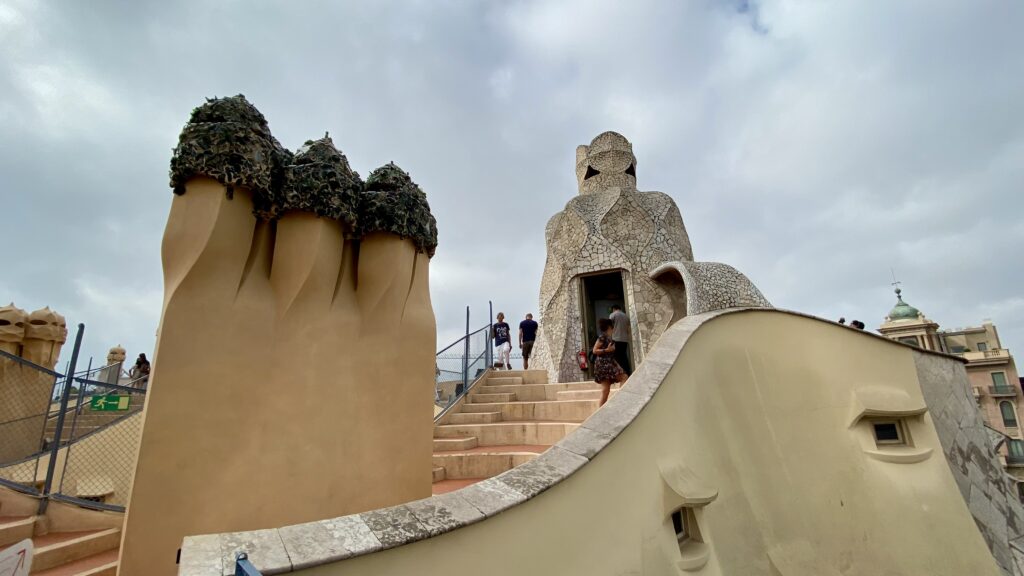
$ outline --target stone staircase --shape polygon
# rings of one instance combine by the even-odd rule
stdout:
[[[601,387],[593,382],[550,383],[544,370],[491,371],[470,392],[465,399],[455,406],[435,424],[433,446],[433,494],[442,494],[494,476],[536,457],[577,427],[598,408]]]
[[[117,527],[75,531],[44,531],[47,523],[45,518],[25,513],[25,506],[5,498],[0,500],[0,550],[27,538],[32,540],[34,549],[31,573],[40,576],[114,576],[117,570],[118,552],[121,536],[121,529]],[[4,508],[15,508],[9,511]]]

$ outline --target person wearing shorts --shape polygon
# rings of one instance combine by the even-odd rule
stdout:
[[[497,321],[492,328],[492,335],[494,339],[494,347],[496,356],[495,365],[503,365],[506,370],[511,370],[510,353],[511,355],[510,326],[504,320],[504,314],[500,311],[497,315]]]
[[[524,371],[529,369],[529,360],[535,340],[538,327],[538,323],[534,321],[531,313],[527,313],[524,320],[519,324],[519,346],[522,350]]]

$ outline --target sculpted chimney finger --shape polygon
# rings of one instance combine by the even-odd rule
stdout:
[[[359,215],[360,223],[359,230],[361,235],[377,232],[391,233],[403,238],[411,239],[419,250],[433,257],[437,244],[437,230],[436,221],[430,210],[425,194],[412,180],[408,174],[392,162],[373,171],[367,179],[364,193],[362,194]]]

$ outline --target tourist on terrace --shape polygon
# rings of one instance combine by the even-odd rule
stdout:
[[[535,340],[538,327],[538,323],[533,320],[532,313],[527,313],[524,320],[519,324],[519,346],[522,351],[523,359],[523,366],[524,370],[529,370],[529,360]]]
[[[151,367],[150,363],[144,353],[140,353],[136,362],[130,371],[129,375],[131,380],[131,385],[134,387],[145,388],[147,385]]]
[[[510,353],[511,355],[510,326],[504,320],[504,314],[500,311],[497,315],[497,321],[492,328],[492,335],[494,339],[494,343],[496,356],[496,365],[503,365],[506,370],[511,370]]]
[[[615,344],[615,358],[621,368],[627,376],[631,373],[631,364],[629,359],[628,348],[631,337],[630,320],[627,314],[623,312],[621,306],[617,304],[612,304],[612,312],[609,318],[613,323],[614,327],[613,332],[613,340]]]
[[[613,339],[614,322],[610,319],[602,318],[598,320],[598,328],[601,333],[594,345],[593,352],[595,359],[594,365],[595,381],[603,387],[599,407],[607,401],[612,383],[625,381],[627,376],[616,360],[616,350],[617,344]]]

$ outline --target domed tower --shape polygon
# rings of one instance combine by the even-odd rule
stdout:
[[[617,132],[604,132],[576,150],[577,194],[546,225],[547,259],[540,290],[540,328],[531,365],[548,370],[550,380],[563,382],[581,379],[577,352],[590,349],[597,337],[597,319],[608,317],[614,304],[620,306],[631,319],[629,350],[633,366],[639,364],[648,350],[669,325],[686,315],[733,306],[770,307],[759,291],[741,274],[725,264],[694,262],[690,242],[679,210],[672,198],[663,192],[637,191],[637,162],[631,143]]]
[[[937,323],[925,317],[923,313],[903,300],[901,288],[896,287],[897,302],[887,316],[878,330],[880,334],[894,340],[928,350],[942,351],[942,346],[937,332],[939,327]]]

